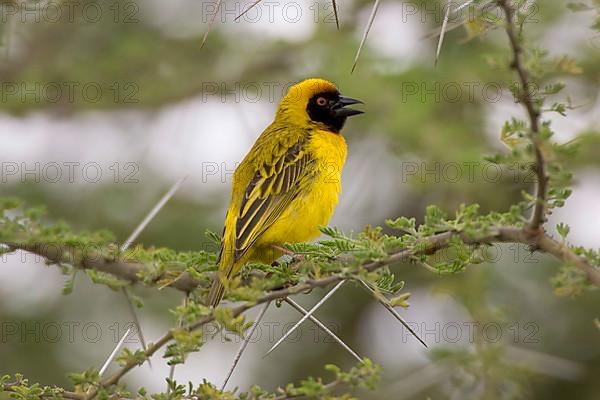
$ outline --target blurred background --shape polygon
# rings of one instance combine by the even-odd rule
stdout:
[[[220,231],[228,201],[232,171],[270,120],[289,85],[311,76],[333,80],[345,95],[363,99],[365,114],[348,122],[344,131],[349,147],[341,200],[331,224],[352,233],[401,215],[421,219],[426,206],[433,203],[452,213],[460,203],[479,203],[483,211],[507,210],[533,182],[484,163],[483,156],[508,149],[499,138],[503,122],[524,114],[506,89],[514,79],[506,69],[507,43],[503,31],[490,31],[480,37],[475,23],[448,32],[437,67],[433,66],[437,38],[427,36],[442,24],[446,1],[383,1],[354,74],[349,72],[373,3],[355,0],[339,3],[339,31],[329,1],[266,1],[237,21],[233,19],[253,2],[225,0],[203,49],[199,46],[216,7],[207,0],[33,1],[0,0],[0,104],[0,195],[19,196],[31,205],[46,204],[50,220],[64,220],[79,230],[110,229],[122,242],[175,181],[187,175],[185,183],[137,240],[147,246],[164,246],[183,251],[210,249],[204,230]],[[600,332],[593,321],[600,316],[598,291],[557,297],[550,282],[560,265],[548,257],[530,254],[524,246],[495,246],[495,257],[456,276],[438,276],[415,264],[397,265],[392,270],[412,294],[410,309],[400,311],[430,345],[426,350],[362,289],[348,284],[318,311],[318,315],[354,349],[382,366],[384,371],[377,391],[356,394],[364,399],[548,399],[559,398],[596,399],[600,388]],[[61,295],[64,279],[59,270],[28,254],[3,255],[0,265],[0,374],[22,373],[34,383],[68,385],[66,373],[101,365],[132,320],[123,294],[92,284],[82,273],[77,277],[72,295]],[[525,36],[556,57],[566,53],[577,60],[577,74],[551,76],[568,84],[559,97],[570,97],[577,108],[564,116],[549,114],[559,142],[580,140],[582,150],[571,165],[577,179],[571,199],[550,217],[549,230],[562,221],[570,223],[572,243],[598,249],[600,108],[597,96],[600,77],[600,39],[591,28],[595,11],[572,12],[561,2],[531,2]],[[270,309],[229,384],[244,390],[255,383],[269,389],[310,375],[323,376],[326,362],[349,368],[355,360],[309,322],[266,359],[262,355],[300,316],[285,305]],[[175,371],[179,382],[221,382],[239,344],[216,337]],[[146,304],[139,314],[146,339],[152,342],[176,322],[169,310],[182,301],[181,292],[134,289]],[[165,391],[168,367],[160,354],[153,359],[153,367],[136,368],[124,381],[133,389],[143,385],[151,392]],[[296,300],[309,308],[324,292],[317,291]],[[460,14],[449,21],[451,27],[469,15]],[[134,336],[128,346],[139,346]]]

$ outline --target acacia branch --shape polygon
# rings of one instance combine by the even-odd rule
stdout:
[[[106,258],[100,254],[89,254],[83,255],[79,263],[73,266],[80,269],[90,269],[110,274],[120,279],[128,281],[133,284],[141,282],[141,274],[149,269],[143,262],[121,259],[110,259]],[[27,244],[21,244],[11,243],[6,245],[13,251],[22,250],[40,256],[54,264],[59,264],[65,260],[66,256],[70,251],[69,247],[61,244],[49,244],[45,243]],[[184,272],[166,286],[188,293],[202,284],[191,277],[190,273]],[[156,276],[155,282],[162,280],[166,276]]]
[[[596,269],[588,260],[576,254],[568,246],[553,239],[546,234],[534,235],[523,229],[515,227],[496,227],[490,229],[490,235],[478,237],[470,237],[466,233],[450,231],[420,239],[420,242],[426,242],[428,251],[433,253],[447,247],[452,236],[459,236],[464,243],[472,245],[480,245],[496,243],[513,243],[526,245],[552,255],[562,261],[572,264],[586,274],[590,282],[600,287],[600,270]],[[140,275],[147,270],[147,266],[141,262],[129,261],[120,259],[112,260],[99,257],[85,256],[79,265],[74,266],[83,269],[90,269],[111,274],[116,277],[130,282],[134,284],[141,281]],[[34,244],[10,244],[9,247],[13,250],[23,250],[40,256],[52,263],[60,263],[64,258],[64,248],[56,245]],[[192,278],[186,271],[166,286],[188,293],[201,286],[200,282]],[[368,271],[372,271],[382,266],[391,264],[404,260],[412,250],[408,249],[390,255],[386,260],[366,264],[362,267]],[[308,280],[314,287],[325,286],[340,281],[333,276],[318,281]],[[158,276],[157,281],[163,278]],[[307,289],[303,288],[299,292]]]
[[[535,156],[535,170],[537,178],[536,193],[536,200],[532,216],[528,226],[532,233],[538,233],[544,222],[548,180],[544,156],[541,147],[541,143],[539,127],[541,114],[539,110],[536,106],[530,90],[532,83],[529,78],[529,74],[523,63],[523,50],[516,32],[515,21],[515,10],[508,0],[498,0],[497,3],[504,11],[506,19],[506,24],[505,28],[510,44],[513,55],[513,59],[510,65],[512,69],[516,71],[520,81],[521,88],[518,92],[517,99],[525,108],[527,112],[530,124],[531,134],[530,133]]]
[[[319,287],[325,287],[345,279],[351,278],[362,271],[372,272],[385,266],[408,260],[417,256],[433,254],[450,246],[454,238],[459,237],[465,244],[477,246],[498,243],[514,243],[523,244],[547,253],[567,263],[571,264],[586,274],[590,282],[600,287],[600,271],[585,258],[578,255],[564,243],[560,243],[544,233],[532,236],[529,230],[516,227],[490,227],[485,234],[474,236],[458,231],[449,231],[418,239],[416,245],[410,248],[403,249],[391,254],[386,259],[365,263],[351,273],[332,275],[319,279],[309,279],[300,284],[269,292],[255,301],[240,305],[232,309],[233,317],[237,316],[258,305],[304,292]],[[92,269],[111,274],[134,283],[141,281],[140,274],[147,268],[144,263],[109,259],[98,256],[94,257],[84,256],[77,268]],[[9,249],[14,250],[21,249],[41,256],[53,263],[64,262],[67,248],[55,245],[9,244]],[[199,282],[194,280],[187,273],[183,273],[180,278],[175,279],[169,287],[188,292],[199,286]],[[120,379],[138,364],[131,361],[110,377],[100,383],[103,388],[118,383]],[[145,355],[148,359],[174,338],[172,329],[145,350]],[[200,319],[189,327],[190,330],[196,330],[213,321],[213,314]],[[96,396],[98,388],[94,388],[84,399],[89,400]]]
[[[470,236],[463,232],[457,232],[451,231],[437,234],[421,239],[414,248],[404,249],[392,254],[384,260],[370,262],[362,265],[351,274],[343,275],[332,275],[319,279],[310,279],[293,286],[269,292],[255,301],[243,304],[233,308],[231,314],[235,317],[258,305],[304,292],[319,287],[325,287],[345,279],[351,279],[352,275],[365,271],[371,272],[388,265],[409,260],[413,257],[421,255],[429,255],[449,247],[453,238],[458,237],[466,244],[475,245],[488,245],[494,243],[518,243],[527,245],[545,252],[573,265],[586,273],[590,281],[600,287],[600,271],[593,266],[584,258],[577,255],[565,245],[558,242],[545,234],[538,236],[533,236],[525,230],[517,227],[499,227],[490,229],[488,234],[476,237]],[[102,381],[101,385],[105,387],[117,384],[121,378],[138,364],[131,362],[124,366],[112,376]],[[173,339],[173,331],[170,330],[147,349],[145,353],[146,357],[151,357],[161,348]],[[188,327],[192,330],[196,330],[213,321],[215,316],[209,314]],[[97,391],[93,390],[85,400],[90,400],[96,395]]]

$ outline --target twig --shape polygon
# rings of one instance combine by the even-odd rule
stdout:
[[[530,84],[529,75],[527,70],[523,64],[522,56],[523,50],[516,33],[514,20],[515,9],[509,4],[508,0],[497,0],[498,5],[503,9],[506,17],[506,25],[505,29],[508,37],[513,54],[513,59],[510,66],[517,72],[520,81],[521,87],[518,100],[523,104],[526,109],[529,119],[531,131],[531,138],[534,149],[535,157],[535,171],[537,176],[536,199],[534,210],[530,221],[528,225],[529,230],[535,234],[539,234],[540,230],[545,218],[545,209],[547,190],[548,177],[546,173],[545,160],[541,148],[541,141],[539,135],[539,124],[540,112],[536,107],[530,92]]]

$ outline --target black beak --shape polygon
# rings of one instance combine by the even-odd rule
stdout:
[[[363,102],[359,100],[350,97],[340,96],[339,97],[338,101],[333,105],[332,110],[336,117],[347,117],[355,115],[362,114],[363,111],[352,109],[348,109],[343,107],[355,104],[363,104]]]

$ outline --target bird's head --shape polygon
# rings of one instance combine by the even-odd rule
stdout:
[[[332,83],[326,80],[320,79],[307,79],[293,86],[289,89],[287,94],[280,103],[278,112],[278,116],[289,120],[300,125],[314,125],[321,129],[328,130],[337,133],[341,130],[348,116],[360,114],[364,112],[362,111],[344,107],[363,102],[349,97],[342,96],[336,86]]]

